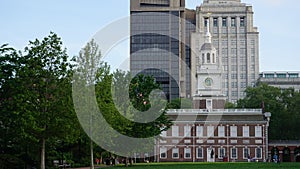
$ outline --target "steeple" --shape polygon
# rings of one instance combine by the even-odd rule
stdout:
[[[211,43],[211,36],[212,38],[210,31],[210,23],[208,18],[207,20],[207,24],[206,29],[207,27],[206,32],[205,39],[205,43]]]

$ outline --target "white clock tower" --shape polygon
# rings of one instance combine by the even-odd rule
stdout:
[[[196,92],[193,98],[194,102],[194,108],[207,109],[207,110],[218,109],[223,109],[225,104],[225,96],[222,90],[222,77],[223,71],[220,58],[217,55],[216,48],[212,44],[211,39],[211,35],[209,29],[209,20],[207,20],[207,28],[205,37],[205,41],[200,50],[200,54],[197,59],[197,67],[196,71],[197,81],[197,87]]]

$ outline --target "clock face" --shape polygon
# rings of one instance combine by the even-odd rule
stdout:
[[[205,85],[209,87],[211,87],[213,82],[214,81],[210,78],[206,78],[205,81]]]

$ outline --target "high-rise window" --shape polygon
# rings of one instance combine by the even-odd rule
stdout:
[[[204,18],[204,26],[207,27],[208,23],[208,18]]]
[[[213,25],[214,27],[218,27],[218,18],[213,18]]]
[[[245,19],[246,18],[242,17],[240,19],[240,26],[243,27],[245,26]]]
[[[227,18],[222,18],[222,25],[223,27],[227,27]]]
[[[234,27],[236,26],[236,18],[231,18],[231,26]]]

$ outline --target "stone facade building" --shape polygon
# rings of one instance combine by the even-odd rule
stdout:
[[[299,92],[300,90],[300,72],[292,71],[293,72],[288,72],[280,71],[274,72],[268,71],[270,72],[264,72],[260,73],[260,78],[258,79],[258,83],[265,83],[271,86],[277,87],[282,89],[284,89],[282,90],[291,88],[294,89]]]

